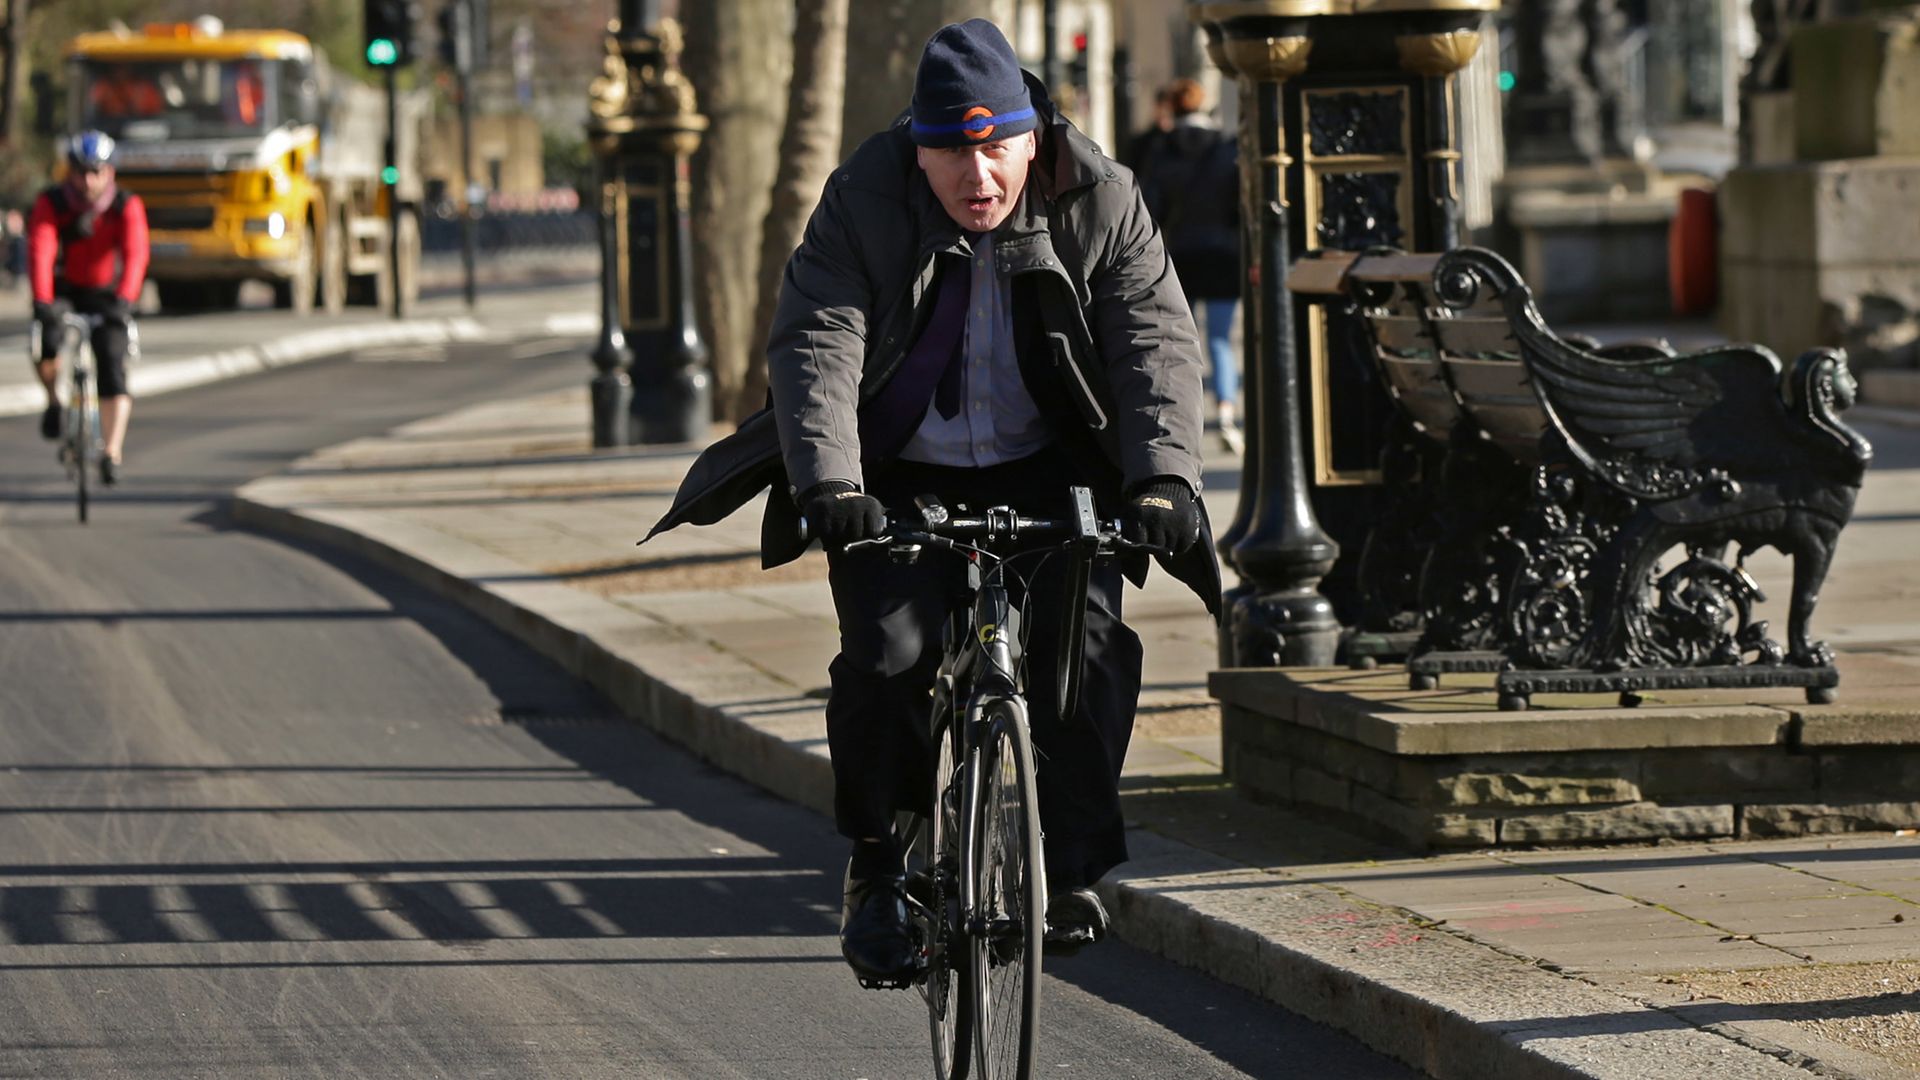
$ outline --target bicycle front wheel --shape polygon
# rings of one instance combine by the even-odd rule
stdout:
[[[97,411],[88,392],[84,388],[76,395],[80,400],[79,405],[74,409],[68,437],[72,440],[70,454],[75,470],[78,521],[83,524],[89,521],[89,496],[90,472],[95,463],[95,432],[98,426]]]
[[[1045,906],[1040,825],[1032,746],[1021,703],[1013,700],[1000,703],[992,710],[991,734],[979,750],[980,792],[974,839],[971,997],[978,1080],[1029,1080],[1037,1031]]]
[[[925,938],[926,966],[920,989],[928,1010],[936,1080],[962,1080],[967,1075],[971,1044],[963,985],[966,955],[960,933],[958,873],[960,863],[959,786],[952,725],[939,722],[934,735],[938,749],[929,817],[920,820],[918,849],[925,859],[909,870],[923,875],[926,910]],[[946,713],[944,708],[936,706],[936,716]]]
[[[101,423],[96,385],[84,370],[76,370],[66,426],[67,456],[75,472],[78,520],[83,524],[88,522],[90,473],[101,453]]]

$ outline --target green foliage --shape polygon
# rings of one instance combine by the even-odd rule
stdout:
[[[549,127],[542,131],[542,162],[546,183],[549,187],[570,186],[581,194],[582,205],[596,205],[594,191],[594,165],[590,148],[583,135],[577,130],[558,129]]]

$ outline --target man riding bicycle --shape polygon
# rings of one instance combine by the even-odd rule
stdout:
[[[990,21],[944,26],[925,46],[910,111],[836,169],[788,267],[767,349],[772,405],[700,457],[660,529],[717,520],[773,481],[763,553],[769,566],[797,556],[796,511],[826,546],[841,639],[826,710],[838,829],[852,841],[840,934],[844,956],[861,976],[881,982],[910,971],[915,960],[902,858],[891,836],[895,811],[919,808],[930,785],[929,698],[952,594],[950,567],[892,562],[882,550],[845,546],[883,534],[886,507],[905,507],[923,493],[976,509],[1007,504],[1030,516],[1065,517],[1070,484],[1092,488],[1102,517],[1122,517],[1130,539],[1166,551],[1163,563],[1214,608],[1220,584],[1199,492],[1203,368],[1194,321],[1133,177],[1063,119]],[[1090,886],[1127,856],[1117,789],[1140,687],[1141,644],[1120,620],[1123,571],[1139,582],[1146,564],[1099,565],[1088,590],[1086,671],[1075,715],[1057,717],[1054,677],[1062,574],[1037,573],[1031,582],[1028,675],[1049,896],[1048,949],[1065,953],[1105,936],[1107,918]]]
[[[147,217],[140,197],[117,188],[113,164],[114,140],[100,131],[84,131],[66,140],[67,175],[63,182],[43,190],[32,207],[27,228],[28,259],[34,318],[42,324],[42,345],[36,368],[49,399],[40,429],[49,440],[61,438],[62,409],[57,397],[58,355],[65,338],[62,317],[68,309],[102,317],[92,336],[101,406],[104,450],[100,463],[101,481],[109,486],[117,482],[131,409],[125,365],[134,310],[143,287],[149,259]]]

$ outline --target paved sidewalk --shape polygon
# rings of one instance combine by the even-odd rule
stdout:
[[[1128,594],[1128,618],[1146,641],[1146,687],[1125,783],[1134,860],[1104,884],[1121,935],[1330,1024],[1440,1077],[1896,1077],[1920,1071],[1920,839],[1895,833],[1807,840],[1409,857],[1291,813],[1243,802],[1222,784],[1217,712],[1203,689],[1214,660],[1214,629],[1196,600],[1157,571],[1145,590]],[[825,671],[836,638],[819,555],[769,574],[758,571],[757,508],[705,529],[682,528],[638,549],[632,546],[664,509],[693,452],[681,447],[588,451],[585,391],[478,407],[323,451],[240,491],[241,520],[351,548],[428,582],[596,684],[630,715],[765,788],[824,812],[831,802],[823,717]],[[1842,543],[1821,626],[1891,626],[1886,611],[1912,604],[1867,582],[1916,579],[1920,558],[1888,534],[1875,542]],[[1837,646],[1920,667],[1911,645],[1859,630],[1828,635]],[[1231,458],[1210,461],[1208,502],[1217,522],[1230,519],[1237,481]],[[1877,471],[1868,492],[1910,490],[1920,475]],[[1863,528],[1889,529],[1912,514],[1890,513]]]

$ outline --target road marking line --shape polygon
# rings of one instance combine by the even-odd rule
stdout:
[[[513,347],[507,353],[509,360],[524,360],[573,351],[581,347],[576,339],[546,338]]]

